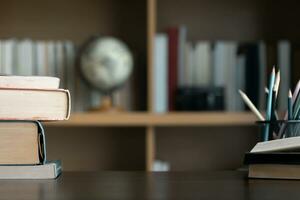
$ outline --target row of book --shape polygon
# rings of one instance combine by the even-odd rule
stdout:
[[[60,161],[47,161],[46,150],[46,139],[43,127],[41,121],[54,121],[67,120],[70,114],[71,100],[69,90],[59,89],[59,79],[54,77],[10,76],[0,76],[0,166],[0,179],[49,179],[56,178],[61,172],[61,166]]]
[[[27,39],[11,39],[0,40],[0,74],[13,75],[30,76],[34,75],[41,76],[52,76],[60,78],[61,82],[61,87],[69,89],[73,97],[73,102],[72,111],[85,111],[92,107],[99,106],[101,99],[101,94],[82,79],[79,67],[76,66],[77,64],[76,60],[78,55],[78,51],[79,47],[72,41],[47,41]],[[129,86],[125,86],[121,90],[114,93],[113,95],[116,104],[123,107],[127,110],[131,110],[131,106],[129,97]]]
[[[222,94],[222,101],[224,106],[215,105],[216,108],[223,109],[230,111],[240,111],[246,109],[238,93],[238,88],[246,92],[255,105],[261,109],[265,109],[265,93],[264,89],[267,84],[266,76],[274,65],[278,67],[285,82],[280,88],[280,94],[278,102],[279,110],[286,110],[286,95],[292,83],[297,81],[292,80],[293,76],[292,70],[296,70],[297,60],[297,56],[293,56],[298,53],[296,46],[289,41],[283,40],[272,42],[261,41],[255,42],[221,41],[200,41],[192,42],[187,40],[187,29],[183,26],[170,28],[164,33],[159,33],[155,35],[154,64],[153,99],[155,112],[165,112],[179,109],[178,102],[178,98],[182,99],[182,90],[187,90],[186,94],[194,93],[191,97],[200,97],[195,101],[209,101],[197,94],[199,89],[212,88],[211,92],[207,92],[207,99],[215,90],[218,94],[221,88]],[[200,109],[206,109],[201,106]]]

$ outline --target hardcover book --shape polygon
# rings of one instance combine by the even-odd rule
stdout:
[[[0,121],[0,164],[12,165],[23,164],[41,164],[45,163],[46,159],[45,137],[42,125],[36,121]]]
[[[71,104],[70,95],[68,90],[58,89],[54,90],[36,89],[28,89],[0,88],[0,120],[48,120],[46,121],[55,120],[65,120],[69,118]]]

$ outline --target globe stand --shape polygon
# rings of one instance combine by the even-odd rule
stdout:
[[[113,105],[113,102],[112,95],[105,95],[107,96],[103,96],[102,98],[99,106],[95,108],[92,108],[88,111],[93,112],[109,112],[107,113],[121,112],[125,110],[122,107]]]

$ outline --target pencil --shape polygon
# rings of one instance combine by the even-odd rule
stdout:
[[[271,117],[272,103],[272,93],[275,81],[275,68],[273,67],[269,82],[269,92],[267,101],[267,105],[266,116],[267,121],[270,121]],[[269,128],[270,124],[266,123],[263,137],[264,141],[267,141],[269,137]]]
[[[292,105],[292,94],[290,90],[289,89],[288,100],[288,120],[292,120],[293,116]],[[290,122],[287,122],[285,123],[287,127],[285,133],[286,131],[285,135],[286,137],[290,137],[293,136],[293,135],[295,131],[296,130],[291,129],[291,126],[290,128],[288,123]]]
[[[298,95],[300,88],[300,80],[298,81],[293,93],[292,99],[292,103],[294,103]]]
[[[250,109],[258,118],[259,120],[264,121],[265,119],[258,110],[255,106],[247,96],[245,93],[240,90],[239,91],[239,92],[242,98],[245,103]]]
[[[295,102],[297,97],[300,90],[300,79],[297,83],[295,88],[293,92],[292,99],[292,107],[294,106],[294,102]],[[280,138],[282,138],[286,127],[286,124],[283,124],[281,127],[279,134]],[[288,118],[288,112],[286,112],[285,115],[284,120],[287,120]]]
[[[280,71],[278,71],[276,75],[275,84],[274,85],[274,89],[276,92],[275,98],[276,97],[277,99],[278,93],[280,82]]]
[[[293,116],[292,105],[292,95],[291,90],[289,90],[288,101],[288,120],[292,120]]]

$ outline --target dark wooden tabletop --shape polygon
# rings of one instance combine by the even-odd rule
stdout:
[[[232,171],[218,172],[183,172],[161,173],[131,172],[114,172],[105,171],[97,173],[77,172],[64,172],[57,180],[0,180],[0,199],[26,199],[30,200],[41,199],[83,199],[81,200],[95,199],[99,200],[103,199],[108,200],[112,199],[117,200],[135,199],[139,200],[146,199],[154,199],[158,200],[163,199],[200,199],[245,200],[268,199],[272,200],[281,199],[300,199],[300,181],[276,180],[266,180],[246,179],[246,172],[236,172]]]

